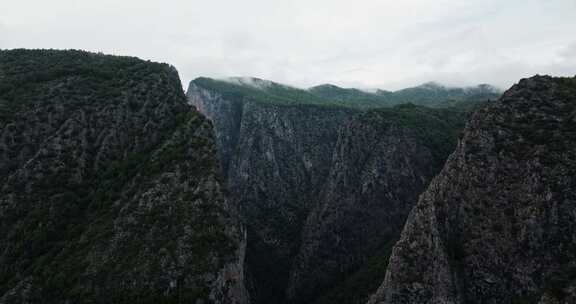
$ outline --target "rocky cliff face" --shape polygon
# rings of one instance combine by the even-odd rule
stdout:
[[[75,51],[15,51],[0,51],[0,232],[0,303],[182,303],[249,303],[244,284],[243,263],[246,239],[234,208],[223,193],[212,128],[208,120],[187,105],[176,71],[168,65],[145,62],[135,58],[107,56]]]
[[[523,81],[513,87],[497,102],[476,113],[467,126],[455,152],[451,156],[440,175],[435,178],[410,214],[399,242],[395,245],[383,284],[368,303],[574,303],[576,286],[576,240],[573,235],[576,227],[576,79],[537,76]]]
[[[232,198],[238,204],[249,229],[248,265],[252,282],[252,295],[256,303],[279,303],[283,301],[290,263],[299,246],[301,230],[307,214],[316,202],[319,190],[329,172],[330,156],[337,140],[337,130],[351,114],[352,110],[314,105],[296,105],[259,102],[235,95],[224,96],[220,91],[207,89],[192,82],[187,93],[191,102],[214,123],[224,165]]]
[[[434,110],[411,106],[404,106],[391,109],[374,110],[353,118],[340,129],[338,141],[333,153],[330,172],[322,191],[318,205],[310,214],[305,225],[302,245],[292,268],[288,294],[291,303],[307,303],[320,296],[319,303],[361,303],[366,301],[370,293],[375,291],[382,277],[384,263],[372,266],[367,260],[387,260],[391,247],[399,236],[407,215],[430,180],[440,169],[455,145],[457,134],[463,125],[465,115],[459,112]],[[355,273],[359,269],[363,269],[363,273]]]
[[[190,98],[191,104],[195,106],[198,111],[202,113],[212,121],[215,126],[216,139],[218,144],[218,156],[221,161],[224,174],[228,174],[230,162],[234,155],[238,142],[244,109],[244,103],[240,100],[232,98],[226,99],[219,93],[215,91],[204,89],[191,82],[186,94]]]
[[[189,100],[214,123],[231,194],[241,209],[242,216],[248,227],[248,268],[252,278],[254,303],[308,303],[327,293],[339,295],[322,300],[343,303],[363,302],[376,289],[384,271],[381,267],[376,272],[368,263],[369,259],[387,260],[391,245],[398,238],[406,216],[433,175],[438,172],[447,156],[453,149],[458,131],[463,127],[464,113],[456,111],[428,109],[409,105],[366,113],[334,104],[328,100],[313,99],[309,105],[299,99],[309,93],[282,89],[270,83],[256,87],[199,79],[191,83],[188,92]],[[344,281],[362,267],[370,268],[367,272],[356,275],[352,283]],[[371,280],[371,284],[356,289],[351,286]],[[345,300],[341,295],[343,290],[351,291]]]

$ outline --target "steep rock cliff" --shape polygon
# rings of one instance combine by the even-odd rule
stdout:
[[[575,303],[576,282],[576,149],[576,78],[556,78],[538,76],[521,81],[504,94],[500,100],[476,113],[468,124],[455,152],[451,156],[440,174],[433,181],[410,214],[399,242],[395,245],[384,281],[369,303],[567,303]]]
[[[454,149],[458,133],[464,125],[465,113],[451,110],[438,110],[406,105],[388,109],[374,110],[355,117],[342,126],[332,158],[329,174],[320,197],[319,204],[310,214],[305,225],[301,248],[292,268],[288,296],[292,303],[308,303],[320,296],[319,303],[363,303],[378,286],[378,281],[383,279],[384,267],[392,246],[399,236],[407,215],[433,176],[438,173],[447,157]],[[373,266],[374,261],[385,261]],[[361,269],[364,273],[354,273]]]
[[[316,300],[320,303],[362,303],[375,291],[383,277],[391,246],[398,239],[406,217],[433,175],[439,171],[449,153],[453,151],[458,132],[462,129],[467,113],[457,110],[437,110],[410,105],[364,112],[357,109],[359,100],[345,97],[333,100],[311,95],[314,91],[301,90],[258,79],[232,79],[223,81],[200,78],[191,82],[187,93],[191,103],[214,122],[221,160],[225,168],[231,195],[240,207],[242,216],[248,227],[248,269],[250,273],[254,303],[309,303]]]
[[[0,303],[178,303],[182,302],[249,303],[244,283],[243,263],[246,240],[235,209],[223,194],[211,123],[188,106],[176,70],[168,65],[146,62],[135,58],[108,56],[77,51],[14,50],[0,52],[0,232]]]
[[[299,102],[299,91],[273,84],[265,83],[250,91],[245,87],[204,79],[197,79],[190,84],[187,94],[191,103],[214,122],[223,165],[227,170],[226,175],[231,197],[238,206],[248,228],[248,269],[252,283],[251,296],[256,303],[279,303],[283,302],[291,262],[299,247],[301,231],[308,213],[315,204],[329,170],[331,154],[337,140],[337,129],[356,111],[340,107],[325,106],[320,104],[303,104]],[[283,96],[292,94],[290,98],[279,98],[278,90],[282,90]]]

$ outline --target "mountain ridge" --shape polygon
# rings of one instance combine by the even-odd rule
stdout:
[[[392,92],[379,90],[375,92],[370,92],[354,88],[344,88],[331,84],[324,84],[303,89],[253,77],[234,77],[226,79],[215,79],[200,77],[191,81],[191,83],[231,94],[247,96],[259,101],[286,104],[315,104],[325,106],[340,106],[364,109],[383,107],[390,107],[398,104],[411,103],[435,107],[445,107],[452,106],[456,103],[477,103],[495,99],[501,94],[500,90],[490,85],[482,84],[477,86],[460,88],[456,87],[449,87],[433,83],[429,83]],[[290,95],[288,99],[280,97]],[[429,95],[434,92],[433,96]]]
[[[573,148],[576,142],[576,78],[555,78],[547,76],[537,76],[519,81],[497,101],[476,112],[468,123],[455,151],[450,157],[442,171],[421,196],[417,206],[412,210],[399,241],[394,247],[384,281],[368,303],[524,303],[573,303],[576,299],[575,242],[572,237],[576,224],[574,215],[576,159]]]
[[[215,303],[249,303],[244,283],[243,264],[246,240],[234,207],[224,195],[216,154],[212,125],[207,119],[188,105],[176,70],[169,65],[148,62],[132,57],[120,57],[76,51],[34,50],[0,51],[0,107],[4,110],[0,119],[0,235],[0,303],[134,303],[149,303],[185,301],[211,301]]]
[[[33,303],[126,303],[305,304],[391,304],[450,303],[573,304],[576,300],[576,151],[576,78],[536,76],[522,80],[503,94],[488,84],[456,89],[432,82],[392,92],[379,90],[370,92],[328,84],[302,89],[253,77],[234,77],[223,80],[196,78],[184,93],[175,67],[127,56],[113,56],[74,50],[18,50],[0,51],[0,232],[0,304]]]

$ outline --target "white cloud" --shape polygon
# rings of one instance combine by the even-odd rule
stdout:
[[[375,0],[287,0],[283,1],[253,0],[238,1],[226,0],[103,0],[99,1],[75,0],[20,0],[0,2],[0,48],[73,48],[117,54],[138,56],[147,59],[171,63],[177,67],[185,83],[197,76],[223,77],[234,76],[254,76],[300,86],[331,82],[341,85],[395,89],[432,80],[454,85],[468,85],[484,82],[506,87],[521,78],[535,74],[576,75],[574,30],[576,26],[576,0],[506,0],[411,0],[397,1]]]

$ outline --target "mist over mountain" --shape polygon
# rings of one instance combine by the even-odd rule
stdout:
[[[462,102],[479,102],[496,99],[502,92],[497,88],[491,85],[483,84],[473,87],[455,88],[457,87],[447,87],[433,82],[429,82],[421,85],[392,92],[378,89],[374,92],[369,92],[357,89],[349,88],[341,88],[334,85],[326,84],[313,87],[308,90],[314,94],[329,99],[334,99],[344,101],[356,102],[359,104],[364,104],[368,107],[372,106],[376,107],[385,105],[389,106],[398,104],[409,103],[434,107],[444,107]]]
[[[201,77],[191,81],[196,85],[208,87],[226,94],[242,95],[242,98],[248,98],[262,102],[293,103],[327,105],[336,105],[361,109],[365,109],[385,107],[408,103],[439,108],[458,105],[469,105],[497,99],[501,94],[501,90],[491,85],[483,84],[473,87],[458,88],[454,87],[448,87],[432,82],[426,83],[419,86],[395,91],[373,90],[373,92],[354,88],[343,88],[330,84],[325,84],[303,89],[254,77],[234,77],[219,79]]]

